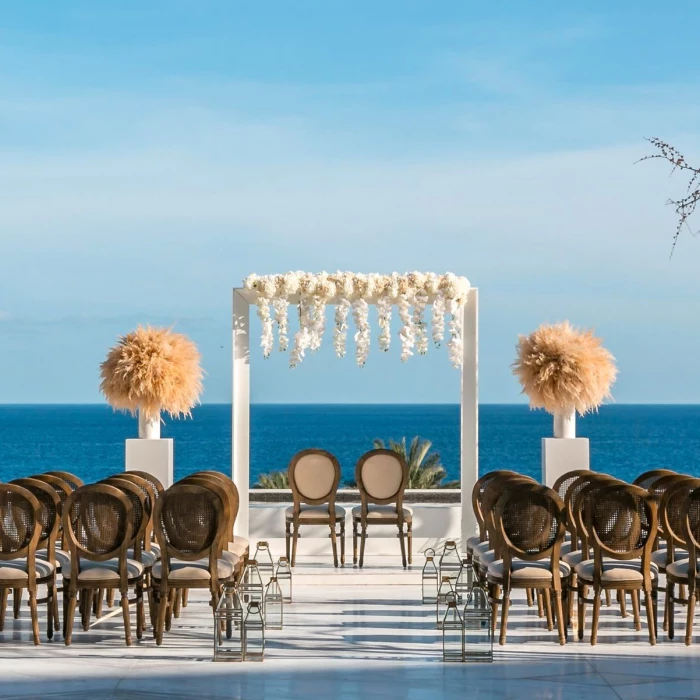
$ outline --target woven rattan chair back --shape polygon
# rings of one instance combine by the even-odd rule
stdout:
[[[579,469],[567,472],[559,477],[555,482],[552,488],[558,495],[563,502],[565,502],[566,496],[571,487],[579,478],[590,475],[591,473],[596,474],[587,469]]]
[[[504,561],[504,568],[514,558],[526,560],[559,559],[559,552],[565,535],[564,518],[564,503],[554,490],[537,483],[511,482],[506,485],[495,506],[494,519],[502,549],[501,554]]]
[[[63,479],[54,475],[48,474],[37,474],[30,477],[29,478],[44,482],[51,486],[59,497],[59,516],[62,516],[63,510],[63,506],[68,497],[73,491],[72,487]]]
[[[200,486],[209,490],[220,500],[223,510],[223,525],[225,537],[222,538],[221,544],[222,548],[227,549],[227,543],[233,541],[233,531],[235,524],[234,510],[231,500],[233,496],[232,492],[226,488],[220,479],[201,473],[197,473],[184,478],[177,484],[188,484]],[[239,509],[236,501],[235,508],[235,512]]]
[[[153,533],[153,511],[155,507],[156,496],[151,484],[144,478],[131,472],[123,472],[118,475],[118,478],[128,481],[138,487],[144,495],[144,506],[146,517],[146,524],[144,536],[144,549],[150,552],[150,545]]]
[[[101,482],[115,487],[124,493],[130,501],[132,506],[132,534],[127,548],[133,548],[134,552],[134,559],[138,561],[142,560],[141,553],[144,548],[145,542],[144,542],[149,519],[146,509],[144,492],[135,484],[118,476],[113,476]]]
[[[647,490],[654,499],[657,505],[659,532],[662,537],[666,537],[663,514],[660,507],[664,494],[675,485],[682,482],[692,477],[682,474],[671,474],[654,480]]]
[[[134,475],[139,476],[147,481],[151,487],[154,493],[156,501],[164,491],[164,487],[161,481],[156,477],[148,472],[144,471],[136,470],[130,470],[129,473]]]
[[[665,490],[661,498],[658,510],[659,528],[663,531],[669,551],[668,561],[673,561],[673,551],[675,547],[687,548],[686,531],[684,519],[687,503],[692,492],[700,487],[700,480],[689,476],[675,480]]]
[[[6,561],[25,557],[32,562],[29,568],[33,568],[35,552],[42,532],[41,519],[41,506],[36,497],[24,487],[14,484],[0,483],[0,561]]]
[[[37,479],[27,478],[21,478],[10,482],[26,489],[35,496],[40,506],[40,514],[39,519],[41,526],[41,533],[37,546],[37,550],[46,549],[48,561],[55,562],[55,549],[60,523],[60,499],[58,493],[47,483]]]
[[[301,504],[318,505],[329,504],[329,511],[333,507],[341,475],[340,465],[336,457],[331,453],[325,450],[313,448],[300,451],[292,457],[288,467],[288,478],[293,498],[295,516],[299,513]]]
[[[404,458],[397,452],[387,449],[374,449],[363,454],[358,460],[355,471],[356,484],[360,492],[363,509],[369,504],[385,505],[395,503],[397,504],[397,512],[401,511],[405,489],[408,482],[408,466]]]
[[[689,562],[688,581],[695,584],[693,594],[698,595],[698,588],[697,583],[698,573],[697,562],[700,555],[700,488],[697,488],[690,493],[685,501],[682,513],[684,538],[686,542],[689,555]]]
[[[516,472],[509,470],[495,470],[480,477],[475,484],[472,490],[472,508],[477,521],[480,541],[483,542],[487,539],[487,533],[484,520],[482,505],[484,493],[487,487],[492,480],[505,476],[511,476],[516,475]]]
[[[572,484],[569,490],[565,501],[566,521],[572,535],[572,546],[578,546],[583,553],[583,560],[587,559],[590,550],[589,537],[586,526],[586,519],[585,515],[590,505],[591,499],[595,497],[596,491],[612,483],[618,483],[616,479],[608,475],[592,473],[588,476],[581,477]]]
[[[169,570],[171,558],[192,561],[208,557],[215,562],[221,549],[222,538],[226,535],[228,521],[225,515],[225,505],[212,487],[191,483],[179,482],[163,492],[157,502],[154,514],[154,527],[157,539],[161,547],[161,557]]]
[[[228,493],[229,503],[229,507],[231,511],[231,518],[233,523],[235,523],[239,509],[240,501],[238,489],[232,479],[228,476],[220,472],[213,470],[201,470],[193,475],[209,477],[215,479],[225,488]]]
[[[653,497],[645,490],[637,486],[621,483],[616,483],[597,490],[586,512],[586,520],[587,530],[592,541],[596,562],[606,556],[621,560],[642,559],[643,572],[649,577],[649,562],[653,544],[657,534],[657,507]]]
[[[642,473],[634,479],[633,484],[647,490],[656,480],[665,476],[677,474],[675,471],[667,469],[654,469]]]
[[[69,472],[57,470],[45,472],[49,475],[58,477],[64,480],[70,486],[72,491],[76,490],[84,485],[84,483],[80,478]]]
[[[482,507],[485,527],[489,543],[495,554],[497,559],[500,558],[501,544],[499,533],[499,529],[496,523],[495,514],[496,504],[506,488],[520,484],[529,484],[538,483],[529,477],[515,473],[513,474],[505,474],[495,479],[491,480],[484,492],[482,503]]]

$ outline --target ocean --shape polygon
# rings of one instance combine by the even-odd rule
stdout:
[[[440,453],[450,481],[459,479],[459,405],[296,405],[252,405],[251,410],[251,485],[261,473],[285,469],[294,452],[310,447],[320,447],[331,451],[340,459],[344,480],[352,480],[356,459],[372,446],[373,438],[396,439],[418,435],[432,442],[434,450]],[[136,420],[102,405],[0,405],[0,480],[5,481],[21,476],[53,469],[70,470],[86,481],[97,480],[123,470],[125,438],[137,436]],[[578,435],[591,439],[591,468],[628,480],[647,469],[668,468],[700,476],[700,405],[609,405],[577,422]],[[551,435],[552,423],[550,415],[519,405],[485,405],[480,406],[480,472],[508,468],[539,478],[540,468],[540,438]],[[198,407],[190,420],[166,420],[161,435],[175,439],[175,475],[177,479],[199,469],[216,469],[230,474],[231,406],[210,404]]]

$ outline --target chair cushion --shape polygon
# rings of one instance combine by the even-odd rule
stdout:
[[[151,542],[150,545],[150,551],[154,553],[157,559],[161,558],[161,549],[159,545],[155,542]]]
[[[396,506],[392,505],[382,505],[368,504],[368,522],[377,522],[383,520],[391,520],[397,518],[397,513]],[[352,509],[353,519],[357,521],[361,520],[361,514],[362,510],[361,506],[357,506]],[[413,510],[407,507],[403,507],[403,517],[405,521],[412,519]]]
[[[467,553],[471,553],[475,547],[481,543],[480,536],[472,537],[467,539],[466,548]]]
[[[78,582],[83,581],[90,582],[101,581],[110,582],[119,580],[119,561],[116,557],[105,561],[99,562],[80,559],[80,572],[78,576]],[[129,581],[134,580],[143,575],[144,571],[144,566],[139,562],[132,559],[127,559],[127,575]],[[65,580],[71,576],[72,562],[69,558],[62,566],[62,573]]]
[[[244,558],[246,552],[249,552],[249,541],[246,539],[235,535],[234,541],[228,543],[228,551],[233,553],[239,558]]]
[[[653,552],[651,556],[651,561],[659,567],[659,569],[663,571],[666,567],[667,549],[663,548]],[[678,549],[674,549],[674,560],[677,561],[687,560],[689,556],[688,552],[686,550]]]
[[[141,550],[141,562],[145,568],[149,568],[153,566],[157,560],[156,554],[152,551],[145,551]],[[134,549],[130,549],[126,552],[129,559],[134,559]]]
[[[633,560],[617,560],[604,558],[603,563],[603,572],[601,578],[602,583],[639,582],[643,582],[643,577],[641,571],[641,560],[637,559]],[[592,583],[594,579],[593,574],[595,565],[594,560],[588,560],[580,563],[575,567],[575,572],[580,580]],[[652,579],[658,578],[658,568],[652,562],[650,569]]]
[[[300,521],[307,519],[325,519],[330,520],[328,505],[324,504],[315,506],[306,504],[301,504],[300,509]],[[336,519],[345,519],[345,510],[336,504],[335,509]],[[285,517],[288,522],[293,520],[294,507],[288,507],[285,511]]]
[[[28,581],[27,564],[26,558],[7,561],[0,561],[0,581],[8,581],[20,583]],[[35,567],[37,579],[42,579],[50,576],[54,571],[54,565],[48,561],[35,558]]]
[[[539,580],[552,580],[551,564],[550,560],[526,561],[515,559],[511,563],[511,581],[515,583],[526,583]],[[498,560],[488,564],[488,581],[503,582],[503,560]],[[563,578],[570,576],[571,568],[564,562],[559,562],[559,576]]]
[[[482,553],[477,557],[473,557],[476,565],[483,569],[484,568],[488,567],[488,565],[496,560],[496,555],[494,550],[490,550]]]
[[[560,552],[560,556],[562,557],[566,554],[570,553],[572,550],[572,544],[570,540],[566,541],[564,541],[561,545]]]
[[[583,553],[580,549],[576,551],[570,551],[562,555],[562,561],[563,561],[573,568],[582,561]]]
[[[196,580],[209,581],[211,577],[208,566],[208,560],[188,561],[171,560],[171,569],[168,578],[169,582],[177,583],[178,580]],[[234,571],[234,565],[224,559],[217,559],[217,572],[219,580],[224,580],[230,578]],[[153,566],[152,573],[152,577],[156,580],[160,580],[162,576],[162,562],[158,562]]]
[[[689,558],[681,561],[676,561],[670,564],[666,569],[666,574],[675,578],[680,579],[687,579],[689,572]]]

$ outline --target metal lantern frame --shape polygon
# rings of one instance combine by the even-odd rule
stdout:
[[[288,559],[285,557],[280,557],[275,572],[275,576],[277,577],[278,583],[282,591],[283,597],[285,604],[291,604],[293,600],[292,577],[292,571]]]
[[[492,621],[492,609],[487,592],[482,586],[474,585],[463,611],[463,620],[465,631],[465,661],[472,661],[493,662],[493,643],[494,639]]]
[[[462,559],[457,548],[455,540],[447,540],[444,545],[442,554],[441,554],[438,567],[440,577],[449,576],[454,587],[462,569]]]
[[[458,602],[465,602],[472,590],[474,579],[474,571],[471,563],[466,557],[462,559],[462,568],[461,568],[454,586]]]
[[[243,660],[248,661],[256,661],[261,662],[264,658],[266,642],[265,635],[265,625],[262,607],[262,603],[254,600],[249,603],[246,614],[243,621]],[[251,651],[250,641],[255,639],[256,635],[259,640],[259,648]]]
[[[276,576],[272,576],[266,587],[264,597],[264,606],[263,615],[266,629],[272,629],[279,630],[283,629],[284,619],[284,598]]]
[[[436,628],[441,630],[442,620],[444,616],[444,611],[447,607],[450,599],[456,600],[456,595],[449,576],[443,576],[438,591],[436,599]]]
[[[456,600],[453,598],[449,600],[442,622],[443,650],[443,662],[463,662],[465,659],[465,629],[463,619],[459,612]]]
[[[244,660],[244,649],[243,634],[244,620],[243,609],[238,591],[235,586],[224,586],[222,593],[214,613],[214,661],[230,661],[239,662]]]
[[[255,558],[247,561],[239,586],[240,595],[244,603],[249,603],[257,600],[262,606],[264,595],[264,587],[262,578]]]
[[[440,581],[437,567],[434,560],[435,552],[431,547],[424,552],[426,560],[421,574],[422,596],[422,603],[434,605],[437,601],[437,595]]]
[[[275,567],[269,544],[267,541],[259,541],[256,546],[254,558],[256,560],[261,577],[264,583],[270,579],[274,574]]]

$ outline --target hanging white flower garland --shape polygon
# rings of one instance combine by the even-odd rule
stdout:
[[[327,304],[336,304],[332,342],[337,356],[343,357],[346,353],[349,314],[351,309],[355,323],[356,360],[359,366],[365,365],[369,353],[371,334],[369,320],[369,304],[376,304],[380,331],[378,340],[381,351],[388,351],[391,341],[392,305],[396,303],[402,326],[399,332],[402,361],[407,361],[415,347],[420,355],[428,352],[429,338],[425,312],[432,299],[431,327],[433,341],[438,348],[445,336],[445,313],[450,313],[448,353],[453,366],[460,367],[462,362],[462,309],[467,300],[470,287],[468,280],[450,273],[443,275],[416,272],[400,275],[357,274],[346,272],[313,274],[301,272],[290,272],[282,275],[250,276],[244,281],[244,289],[257,292],[256,305],[262,326],[261,343],[264,357],[269,357],[274,345],[273,323],[277,325],[279,350],[285,350],[289,347],[288,326],[289,297],[298,297],[299,330],[295,335],[290,357],[290,366],[294,367],[301,362],[307,350],[315,351],[320,347],[325,330]],[[274,312],[273,322],[270,306]]]

